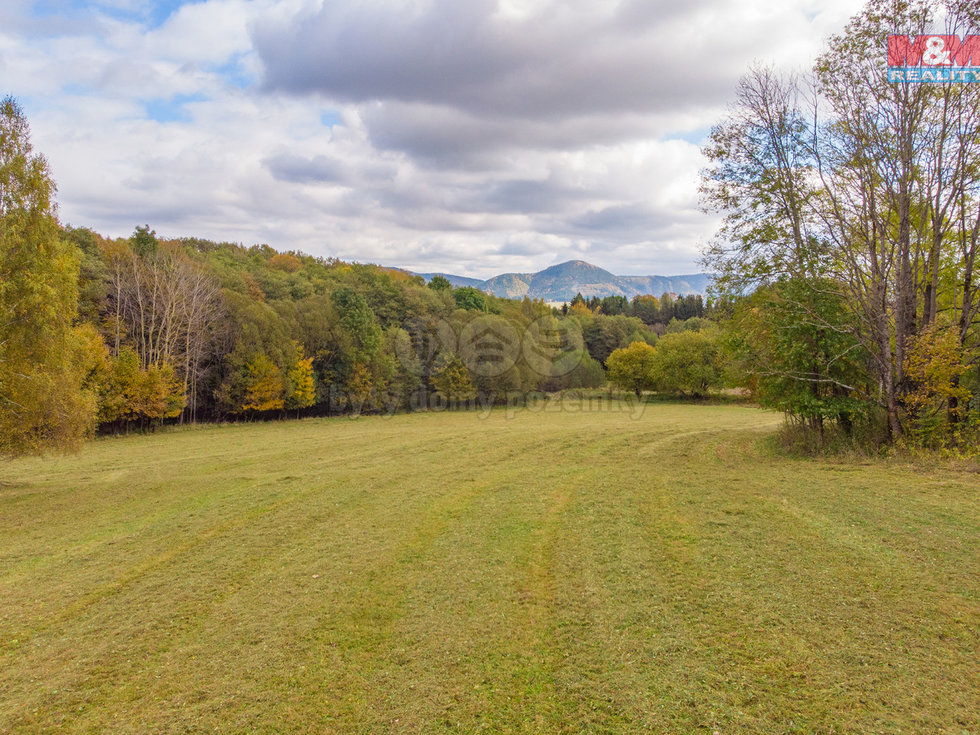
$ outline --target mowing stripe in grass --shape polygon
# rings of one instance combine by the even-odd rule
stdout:
[[[657,405],[642,413],[561,411],[419,414],[391,418],[335,419],[208,428],[93,442],[78,457],[9,462],[0,508],[0,731],[419,733],[456,732],[953,732],[980,729],[977,673],[980,508],[974,475],[948,469],[799,461],[771,456],[759,441],[780,419],[749,408]]]

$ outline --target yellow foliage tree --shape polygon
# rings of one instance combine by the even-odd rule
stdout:
[[[302,269],[303,265],[302,261],[294,255],[287,253],[278,253],[268,261],[269,267],[274,269],[283,271],[289,273],[294,273]]]
[[[142,369],[138,355],[132,348],[125,347],[115,359],[103,354],[98,372],[100,382],[98,420],[101,426],[106,424],[157,421],[178,416],[187,402],[182,382],[177,378],[174,368],[168,364]]]
[[[151,365],[145,372],[142,379],[142,396],[143,402],[141,408],[143,415],[150,420],[159,420],[165,418],[177,418],[186,404],[186,396],[184,392],[182,381],[178,379],[175,369],[169,364]]]
[[[316,395],[313,366],[313,357],[303,358],[303,346],[296,344],[296,361],[286,374],[291,389],[285,401],[286,407],[290,409],[301,409],[313,405]]]
[[[643,390],[653,388],[653,377],[652,373],[655,350],[652,346],[644,342],[633,342],[626,348],[617,349],[612,352],[607,360],[608,376],[609,381],[621,389],[633,391],[637,397],[641,396]]]
[[[94,429],[95,399],[84,387],[85,339],[72,325],[77,309],[79,261],[77,249],[59,234],[54,199],[55,187],[45,158],[32,152],[28,123],[19,105],[10,97],[0,100],[0,456],[39,453],[49,449],[74,449]]]
[[[960,378],[969,369],[964,360],[963,349],[955,329],[934,323],[912,340],[906,353],[905,371],[911,387],[906,397],[906,405],[912,417],[913,432],[923,444],[943,443],[948,436],[950,428],[963,419],[963,407],[968,406],[972,397],[971,392],[961,384]]]
[[[352,407],[355,411],[359,411],[366,406],[370,407],[373,388],[373,382],[370,370],[363,362],[356,362],[351,370],[351,374],[347,382],[348,399]]]
[[[246,388],[241,410],[258,412],[274,410],[280,410],[284,408],[284,392],[281,371],[264,352],[248,363]]]

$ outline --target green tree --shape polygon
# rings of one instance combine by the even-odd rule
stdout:
[[[565,382],[564,388],[599,388],[606,382],[606,374],[601,364],[594,360],[584,348],[579,354],[579,361],[575,369],[561,378]]]
[[[429,282],[428,287],[433,290],[438,291],[448,291],[452,289],[452,286],[449,280],[440,275],[435,275]]]
[[[331,299],[339,317],[340,325],[350,340],[349,348],[361,361],[372,356],[382,345],[382,331],[371,308],[364,297],[353,289],[345,287],[333,293]]]
[[[45,157],[33,152],[26,116],[12,97],[0,100],[0,454],[11,455],[75,448],[95,428],[95,396],[84,388],[85,343],[72,324],[77,311],[79,258],[76,248],[62,238],[55,215],[54,186]]]
[[[477,389],[463,360],[457,354],[453,353],[440,358],[436,366],[436,370],[431,379],[432,385],[438,394],[451,404],[455,404],[476,398]]]
[[[653,387],[653,362],[656,348],[644,342],[635,341],[627,347],[614,350],[607,359],[608,377],[609,381],[621,389],[633,391],[637,397],[641,396],[642,391]]]
[[[101,238],[90,229],[66,227],[64,231],[65,237],[77,247],[81,258],[78,285],[78,316],[80,321],[96,325],[101,324],[103,315],[107,308],[108,288],[108,270],[100,249]]]
[[[634,297],[631,303],[631,308],[632,314],[643,321],[646,325],[651,325],[657,322],[660,316],[660,300],[651,295],[639,295]]]
[[[384,334],[373,311],[362,294],[351,288],[345,287],[333,293],[331,299],[339,318],[340,331],[337,335],[337,344],[331,365],[334,378],[341,387],[352,407],[357,411],[374,406],[382,402],[395,367],[395,358],[384,350]]]
[[[614,350],[627,347],[635,341],[653,343],[657,337],[638,318],[621,315],[607,316],[599,314],[585,323],[583,327],[584,339],[589,352],[595,360],[604,364]]]
[[[137,226],[129,239],[130,246],[134,253],[140,257],[147,258],[155,254],[159,248],[159,242],[156,236],[155,230],[151,230],[148,224],[141,226]]]
[[[706,333],[686,331],[666,334],[659,339],[651,360],[650,371],[651,381],[656,390],[667,393],[690,394],[696,397],[703,397],[711,388],[720,388],[723,384],[723,378],[721,354],[717,341]]]
[[[485,293],[473,287],[466,286],[453,290],[453,296],[455,303],[458,308],[470,311],[477,311],[488,312],[488,307],[487,298]]]
[[[388,401],[389,407],[404,407],[410,405],[412,397],[421,386],[424,367],[412,341],[410,333],[402,328],[394,327],[386,332],[387,352],[397,357],[397,364],[391,381],[388,387]]]
[[[709,328],[714,324],[703,318],[695,316],[685,319],[672,318],[666,326],[665,333],[673,333],[687,331],[702,331]]]
[[[868,414],[875,401],[868,383],[873,382],[868,369],[869,355],[854,337],[852,323],[856,318],[847,300],[837,294],[833,284],[793,279],[760,289],[750,297],[739,302],[727,330],[726,344],[735,364],[749,377],[749,384],[761,405],[783,411],[792,419],[822,433],[825,421],[834,421],[849,433],[855,420]]]
[[[617,295],[613,295],[604,297],[601,302],[599,308],[600,313],[611,316],[623,314],[630,315],[630,303],[625,296]]]
[[[215,385],[214,396],[219,415],[240,414],[245,403],[251,403],[246,398],[247,389],[254,379],[250,370],[262,354],[275,366],[290,366],[295,359],[295,344],[290,338],[288,325],[272,305],[238,293],[225,292],[223,300],[227,309],[223,322],[221,339],[226,349],[216,367],[213,379]]]

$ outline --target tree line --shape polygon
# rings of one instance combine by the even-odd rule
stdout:
[[[672,321],[685,321],[692,318],[705,318],[711,310],[706,306],[702,295],[698,294],[681,295],[665,293],[658,297],[651,295],[636,295],[631,300],[621,295],[613,295],[602,297],[596,296],[586,299],[578,292],[570,302],[562,306],[562,313],[567,314],[570,308],[588,309],[591,313],[609,315],[622,315],[636,317],[652,328],[658,334],[663,334]]]
[[[107,238],[88,228],[60,225],[54,203],[55,186],[44,157],[32,151],[26,117],[14,99],[6,98],[0,112],[0,314],[0,452],[7,455],[73,447],[96,431],[116,432],[174,422],[217,421],[287,416],[389,411],[514,400],[514,395],[603,386],[610,354],[635,342],[655,344],[659,333],[684,327],[677,314],[705,312],[700,300],[642,297],[630,303],[579,301],[556,310],[541,301],[501,299],[472,288],[454,288],[443,279],[425,280],[400,270],[198,238],[162,238],[147,225],[137,226],[129,238]]]

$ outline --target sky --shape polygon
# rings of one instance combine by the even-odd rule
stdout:
[[[120,238],[146,223],[162,237],[194,236],[385,265],[485,278],[503,272],[532,272],[569,259],[585,260],[621,275],[673,275],[700,271],[699,254],[720,223],[700,210],[697,190],[705,135],[724,116],[739,77],[755,62],[803,70],[861,6],[859,0],[273,0],[138,1],[134,0],[19,0],[0,3],[0,95],[14,95],[28,114],[35,149],[46,156],[58,187],[59,217],[63,223]]]

